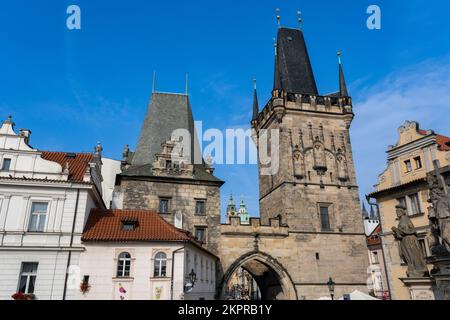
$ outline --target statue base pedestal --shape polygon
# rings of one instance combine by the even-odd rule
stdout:
[[[436,300],[450,300],[450,256],[446,255],[446,256],[435,257],[431,257],[428,261],[432,263],[434,267],[431,272],[431,276],[435,283],[435,296]]]
[[[433,288],[434,288],[434,280],[431,278],[424,277],[422,278],[402,278],[400,279],[404,284],[409,289],[412,300],[435,300],[435,296]]]

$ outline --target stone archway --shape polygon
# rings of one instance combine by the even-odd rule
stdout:
[[[290,276],[284,267],[276,259],[265,253],[257,251],[253,251],[246,254],[237,259],[228,269],[225,273],[221,282],[218,288],[218,295],[219,299],[224,300],[226,299],[226,291],[227,285],[231,278],[234,272],[240,268],[244,268],[256,281],[260,290],[262,300],[298,300],[296,289]]]

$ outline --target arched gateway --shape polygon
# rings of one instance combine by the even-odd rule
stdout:
[[[273,257],[263,252],[253,251],[240,257],[228,268],[223,277],[218,289],[218,297],[223,300],[227,298],[226,289],[228,283],[235,272],[240,268],[242,268],[250,274],[257,283],[260,291],[262,300],[296,300],[298,299],[296,290],[291,278],[286,269]]]

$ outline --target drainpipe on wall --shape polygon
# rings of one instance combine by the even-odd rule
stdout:
[[[62,300],[66,300],[67,290],[67,283],[69,274],[68,272],[71,262],[73,242],[74,240],[74,235],[76,224],[77,215],[79,202],[80,193],[80,189],[77,189],[77,193],[76,200],[74,216],[72,226],[72,230],[70,242],[68,258],[67,263],[65,279],[64,285],[63,296]]]
[[[172,259],[171,278],[171,300],[173,300],[174,290],[174,273],[175,255],[176,253],[182,251],[180,250],[185,250],[186,246],[186,241],[184,241],[184,246],[172,252]],[[183,271],[183,293],[184,291],[184,269]]]
[[[386,256],[383,243],[383,238],[381,235],[380,239],[381,247],[383,258],[383,262],[385,275],[386,277],[387,287],[389,295],[389,300],[392,300],[392,296],[391,292],[389,274],[387,269]],[[379,206],[379,204],[375,202],[370,202],[371,197],[367,196],[366,194],[366,199],[369,205],[374,206],[378,209],[377,210],[379,216],[378,217],[380,220],[380,225],[381,233],[383,236],[383,227],[381,219],[381,212]]]

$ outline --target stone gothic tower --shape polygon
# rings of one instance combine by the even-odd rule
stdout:
[[[314,250],[327,245],[331,248],[337,246],[350,255],[366,255],[363,250],[354,251],[355,246],[361,249],[364,245],[363,229],[358,189],[355,174],[349,130],[354,116],[351,99],[348,93],[339,56],[339,92],[319,96],[302,30],[281,27],[278,32],[275,61],[274,84],[271,98],[260,112],[255,88],[252,125],[257,136],[261,136],[264,129],[274,129],[279,131],[279,170],[271,175],[264,174],[264,164],[259,166],[260,210],[262,222],[268,224],[270,218],[281,217],[283,223],[305,241],[307,250]],[[273,147],[273,135],[269,135],[269,149]],[[347,265],[351,271],[351,258],[343,256],[342,260],[348,258]],[[359,264],[366,258],[359,256]],[[260,141],[257,149],[261,149]]]
[[[137,210],[151,210],[159,213],[165,220],[179,228],[191,233],[211,251],[216,253],[220,221],[220,188],[224,182],[214,176],[212,167],[202,159],[200,145],[195,132],[194,121],[188,94],[178,94],[153,92],[135,152],[131,151],[127,145],[124,150],[122,164],[122,173],[117,176],[113,200],[113,208]],[[188,142],[185,147],[180,147],[180,141]],[[189,134],[185,137],[178,135],[182,132]]]

